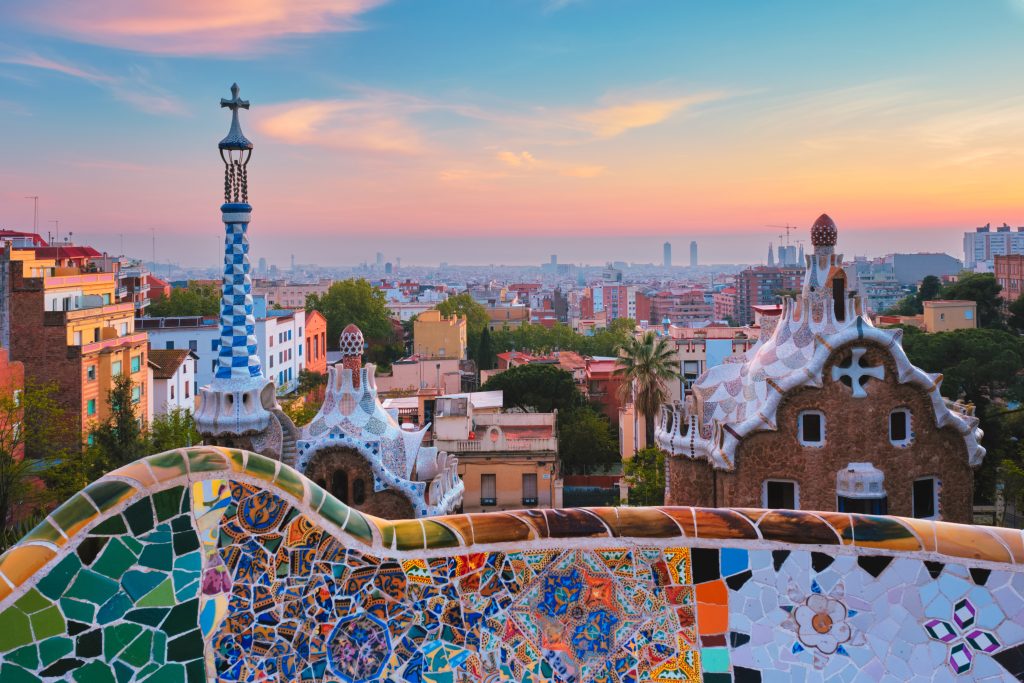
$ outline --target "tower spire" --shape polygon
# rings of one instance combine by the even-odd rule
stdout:
[[[224,202],[221,209],[225,233],[218,353],[213,382],[200,390],[200,400],[195,416],[197,427],[208,443],[247,448],[274,457],[280,457],[281,429],[270,411],[277,408],[275,384],[264,376],[258,354],[247,231],[252,209],[247,196],[247,167],[254,146],[241,132],[238,109],[249,109],[249,102],[240,99],[237,83],[231,86],[232,99],[221,99],[221,106],[231,109],[232,118],[228,135],[217,145],[225,168]]]

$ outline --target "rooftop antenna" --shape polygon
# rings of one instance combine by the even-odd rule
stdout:
[[[26,196],[27,199],[32,199],[34,203],[33,226],[33,230],[34,234],[38,234],[38,202],[39,196]]]
[[[48,222],[55,224],[56,234],[56,240],[58,243],[60,239],[59,228],[59,220],[52,220]]]

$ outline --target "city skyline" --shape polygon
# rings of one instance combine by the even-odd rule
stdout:
[[[348,2],[179,4],[96,2],[87,12],[65,1],[0,8],[0,121],[6,155],[0,163],[0,227],[31,230],[33,196],[40,196],[39,232],[54,228],[107,249],[146,255],[155,228],[163,257],[192,266],[214,260],[218,227],[207,209],[218,175],[207,145],[223,133],[203,112],[236,79],[253,107],[247,128],[261,163],[249,182],[257,196],[253,227],[265,256],[294,253],[299,262],[322,261],[332,252],[344,264],[372,260],[384,233],[395,239],[405,263],[539,263],[555,250],[568,262],[620,260],[658,263],[660,242],[699,241],[702,262],[761,262],[777,231],[764,226],[791,222],[805,230],[822,210],[836,217],[851,255],[927,249],[960,254],[961,234],[985,223],[1022,222],[1014,172],[1022,157],[1023,99],[1007,89],[1024,60],[1014,38],[1024,19],[1020,0],[964,5],[953,2],[863,3],[832,7],[808,2],[722,7],[691,3],[652,3],[639,13],[629,3],[557,0],[489,5],[458,1],[428,8],[413,3],[358,0]],[[211,236],[209,257],[188,241]]]

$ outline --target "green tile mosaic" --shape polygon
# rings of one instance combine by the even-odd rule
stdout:
[[[168,607],[150,607],[148,608],[139,608],[131,610],[125,614],[124,619],[130,621],[145,625],[156,627],[163,621],[169,611]]]
[[[35,669],[40,666],[39,661],[38,648],[35,644],[31,644],[24,647],[19,648],[7,654],[4,658],[10,662],[31,669]]]
[[[52,600],[59,598],[64,592],[75,575],[83,566],[77,554],[72,553],[67,555],[61,560],[37,583],[36,587],[43,595]]]
[[[173,564],[173,551],[171,543],[154,543],[146,545],[139,558],[138,563],[141,566],[164,571],[171,571]]]
[[[152,632],[148,631],[144,631],[120,654],[119,659],[136,668],[141,668],[151,660]]]
[[[144,678],[138,679],[143,683],[181,683],[186,680],[185,668],[180,664],[169,664],[159,668],[150,675]]]
[[[169,577],[135,604],[139,607],[168,607],[175,604],[174,592],[171,578]]]
[[[133,602],[128,596],[123,593],[119,592],[102,605],[97,614],[96,621],[100,625],[111,623],[122,618],[127,611],[133,606]]]
[[[95,536],[91,535],[82,540],[82,541],[76,549],[76,553],[82,561],[83,565],[87,566],[91,564],[106,545],[109,539],[107,536]]]
[[[127,532],[127,526],[122,515],[118,514],[107,519],[91,529],[91,534],[102,535],[119,535]]]
[[[121,580],[122,587],[128,595],[133,604],[151,591],[159,584],[166,579],[166,574],[161,572],[132,570],[125,573]]]
[[[17,607],[12,606],[0,613],[0,653],[32,642],[32,637],[29,617]]]
[[[119,579],[129,567],[135,564],[137,557],[125,544],[123,540],[115,538],[110,541],[100,556],[92,566],[95,571],[113,579]]]
[[[51,605],[53,602],[41,595],[37,589],[33,588],[27,591],[24,596],[14,603],[17,607],[27,614],[31,614]]]
[[[127,623],[123,623],[105,627],[103,635],[103,655],[106,660],[110,661],[129,645],[142,631],[143,627],[137,624]]]
[[[103,662],[98,661],[94,661],[75,670],[71,675],[77,683],[116,683],[116,679],[111,667]]]
[[[39,649],[41,666],[46,667],[56,662],[73,651],[73,642],[71,638],[65,637],[52,637],[39,643]]]
[[[67,597],[80,599],[100,605],[107,601],[118,590],[119,584],[114,581],[87,568],[83,568],[77,575],[74,581],[65,594]]]
[[[229,467],[227,459],[221,454],[215,451],[208,449],[187,449],[186,451],[189,461],[189,470],[193,473],[216,471],[227,469]]]
[[[246,472],[269,482],[273,481],[277,465],[277,461],[255,453],[249,453],[248,460],[246,466]]]
[[[92,622],[95,616],[97,610],[96,606],[89,603],[64,597],[59,599],[59,603],[67,619],[75,620],[83,622]]]
[[[343,530],[368,544],[373,542],[373,536],[369,522],[362,513],[353,510],[347,524]]]
[[[302,479],[298,473],[293,469],[282,467],[278,474],[275,482],[281,489],[290,494],[300,501],[304,499],[304,491]]]
[[[198,549],[200,546],[198,537],[194,531],[191,530],[182,532],[175,533],[173,539],[173,549],[175,555],[182,555]]]
[[[133,534],[137,536],[141,535],[152,529],[154,525],[154,519],[152,505],[149,498],[144,498],[126,508],[123,514]]]
[[[187,631],[195,627],[198,622],[198,599],[193,599],[177,605],[171,609],[168,615],[161,626],[162,630],[170,637]]]
[[[61,547],[66,541],[56,527],[51,524],[48,520],[44,520],[25,536],[22,542],[36,540],[51,543]]]
[[[178,451],[171,451],[160,454],[149,456],[146,460],[152,470],[159,480],[165,481],[188,474],[187,462],[182,453]]]
[[[33,632],[36,640],[40,640],[53,636],[64,633],[66,628],[65,620],[59,608],[55,604],[41,611],[35,613],[30,616]]]
[[[179,514],[181,509],[181,499],[184,488],[180,486],[154,493],[152,498],[158,521],[163,522]]]
[[[89,485],[84,492],[93,502],[101,512],[105,512],[136,493],[136,488],[124,482],[115,480],[104,480]]]
[[[75,655],[79,657],[86,658],[98,657],[102,655],[102,631],[98,629],[94,629],[76,637],[75,644]]]
[[[116,677],[117,683],[129,683],[136,673],[136,670],[132,669],[122,662],[116,660],[113,665],[114,672]]]
[[[51,518],[64,532],[69,537],[73,535],[90,521],[98,515],[94,506],[84,494],[78,493],[64,503],[51,514]]]
[[[196,629],[183,635],[169,640],[167,646],[167,657],[168,661],[179,662],[187,661],[203,657],[204,644],[200,630]]]
[[[166,662],[167,635],[162,631],[154,631],[152,658],[153,662],[162,665]]]
[[[0,666],[0,679],[5,683],[38,683],[40,679],[36,676],[19,667],[5,663]]]

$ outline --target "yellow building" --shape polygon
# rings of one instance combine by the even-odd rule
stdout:
[[[524,305],[519,304],[515,305],[498,305],[484,306],[489,319],[488,328],[493,332],[505,329],[512,330],[522,326],[530,321],[530,308]]]
[[[467,356],[467,322],[464,316],[443,317],[438,309],[430,309],[418,315],[413,325],[414,354],[424,358],[449,358],[465,360]]]
[[[969,300],[932,300],[923,302],[923,324],[926,332],[944,332],[963,329],[972,329],[977,327],[977,303]]]
[[[82,272],[79,268],[57,266],[53,261],[25,257],[24,253],[8,252],[9,282],[5,306],[9,312],[8,331],[12,359],[23,361],[27,380],[57,384],[60,399],[83,435],[109,414],[108,395],[118,375],[128,375],[133,383],[132,400],[139,418],[148,421],[151,417],[148,412],[147,333],[135,331],[133,302],[117,303],[115,273]]]

